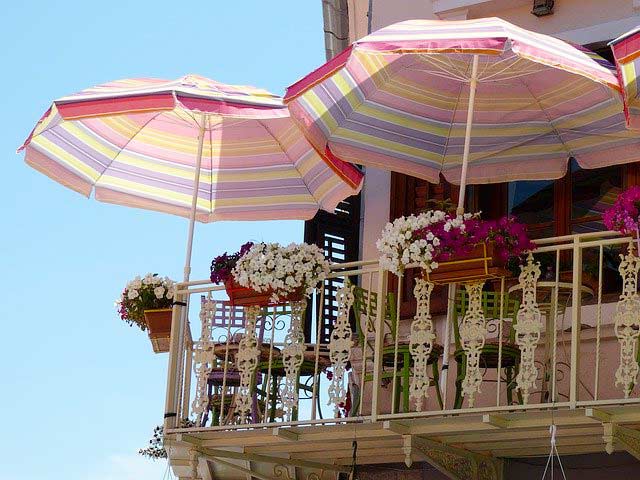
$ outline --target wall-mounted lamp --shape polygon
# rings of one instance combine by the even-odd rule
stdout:
[[[531,13],[539,17],[547,15],[553,14],[554,0],[534,0],[533,8]]]

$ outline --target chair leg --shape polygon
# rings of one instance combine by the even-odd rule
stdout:
[[[445,408],[444,407],[442,395],[439,382],[439,366],[437,358],[432,364],[432,372],[433,380],[436,391],[437,400],[441,410]]]
[[[272,382],[271,389],[272,389],[270,398],[269,415],[269,421],[274,423],[275,419],[276,409],[277,408],[278,392],[279,379],[277,375],[272,375],[271,382]]]
[[[410,352],[404,352],[403,355],[402,383],[402,385],[403,412],[406,413],[410,411],[410,400],[409,396],[410,392],[410,364],[411,356]]]
[[[316,377],[315,382],[317,382],[316,391],[316,405],[317,413],[320,419],[322,420],[323,418],[320,399],[321,385],[320,380],[321,382],[321,374],[319,371]]]
[[[460,409],[463,403],[462,388],[462,383],[464,378],[466,374],[466,358],[463,356],[460,361],[456,361],[457,368],[456,381],[456,390],[454,402],[454,409]]]
[[[504,369],[505,373],[505,379],[507,387],[506,390],[507,401],[507,405],[513,405],[513,391],[514,387],[512,379],[513,377],[513,367],[507,367]]]

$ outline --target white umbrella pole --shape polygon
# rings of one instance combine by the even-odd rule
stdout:
[[[193,240],[197,207],[198,193],[202,159],[206,117],[205,113],[202,113],[200,119],[200,125],[198,141],[198,145],[194,184],[192,196],[192,201],[188,234],[183,282],[188,282],[190,278]]]
[[[460,185],[459,199],[457,211],[458,216],[464,214],[464,207],[467,178],[467,174],[470,148],[471,132],[473,121],[474,107],[477,84],[478,55],[473,56],[470,84],[469,98],[467,115],[462,167]]]
[[[458,215],[464,214],[464,209],[466,185],[468,164],[470,148],[471,132],[473,121],[474,108],[477,83],[477,75],[479,58],[477,54],[473,56],[471,77],[465,135],[465,140],[463,154],[463,161],[461,175],[459,198],[457,210]],[[443,358],[443,367],[440,379],[441,390],[443,391],[446,399],[446,392],[450,345],[450,330],[453,319],[453,308],[455,308],[455,302],[456,288],[455,284],[450,284],[448,292],[448,305],[445,329],[445,336]]]
[[[165,419],[164,423],[165,429],[179,426],[179,421],[176,417],[177,409],[180,402],[180,386],[177,382],[182,365],[182,354],[184,350],[184,340],[185,332],[190,338],[190,332],[186,328],[188,313],[188,295],[175,298],[176,302],[183,302],[173,308],[173,319],[177,317],[176,313],[180,311],[179,321],[172,321],[171,330],[167,386],[165,408]],[[206,114],[202,113],[200,119],[198,144],[192,200],[188,233],[186,254],[183,279],[185,283],[190,279],[192,251],[201,167],[205,130]]]

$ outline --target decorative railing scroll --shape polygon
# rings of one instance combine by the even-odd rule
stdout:
[[[415,315],[411,325],[409,344],[410,351],[413,361],[413,374],[410,385],[409,398],[415,400],[416,411],[422,411],[423,399],[428,398],[428,389],[430,382],[427,371],[427,369],[434,342],[436,337],[430,311],[430,302],[431,294],[435,285],[422,278],[416,278],[416,284],[414,288],[414,294],[417,301],[416,315]]]
[[[619,267],[619,272],[623,280],[623,289],[616,307],[616,312],[614,320],[614,330],[620,346],[620,363],[615,375],[615,385],[623,387],[625,398],[628,398],[637,380],[639,369],[637,358],[638,338],[640,334],[640,299],[637,292],[638,282],[638,273],[640,269],[640,260],[634,252],[634,243],[630,241],[627,253],[620,256],[622,260]]]
[[[339,416],[340,408],[344,406],[346,401],[346,389],[344,383],[344,377],[347,365],[351,358],[351,353],[353,341],[351,328],[349,322],[349,313],[354,301],[353,286],[346,280],[342,286],[336,291],[336,296],[338,311],[331,335],[329,345],[329,350],[333,371],[333,375],[328,390],[329,399],[328,405],[334,404],[334,414],[336,418]]]
[[[200,338],[193,345],[193,368],[196,379],[196,386],[194,398],[192,402],[191,411],[196,417],[196,421],[199,426],[208,408],[208,377],[215,363],[212,338],[213,324],[212,320],[216,313],[217,307],[217,303],[212,301],[209,297],[208,301],[203,301],[200,309],[201,333]]]
[[[534,261],[531,252],[528,256],[526,265],[521,266],[521,272],[519,276],[519,283],[522,288],[522,302],[516,316],[517,321],[514,327],[516,335],[516,344],[520,347],[521,361],[518,374],[516,378],[517,389],[521,391],[524,404],[527,404],[531,391],[535,386],[538,371],[535,362],[535,350],[540,338],[542,327],[541,313],[537,301],[537,283],[541,274],[540,263]]]
[[[237,355],[237,364],[240,377],[240,384],[238,388],[237,401],[236,409],[238,413],[238,423],[248,423],[251,419],[252,395],[252,379],[259,360],[259,353],[258,342],[256,334],[256,328],[257,318],[260,311],[260,306],[250,306],[246,308],[246,316],[245,331],[239,343],[239,347]]]
[[[466,374],[462,384],[462,393],[468,400],[468,404],[471,409],[474,406],[476,393],[480,392],[480,386],[482,382],[482,376],[480,368],[480,356],[482,348],[484,347],[487,335],[487,328],[482,305],[482,289],[485,281],[470,283],[465,284],[469,300],[468,308],[461,322],[459,330],[461,343],[466,355]]]
[[[285,381],[280,393],[284,412],[284,421],[292,421],[294,409],[297,408],[299,396],[298,387],[298,381],[300,368],[304,360],[305,346],[304,341],[303,324],[302,324],[308,300],[304,299],[301,301],[291,302],[291,321],[289,329],[285,337],[284,343],[285,345],[282,351],[282,358],[285,370]]]

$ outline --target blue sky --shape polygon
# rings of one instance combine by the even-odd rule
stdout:
[[[126,325],[116,317],[112,302],[130,277],[150,271],[181,278],[187,223],[186,219],[89,201],[26,166],[15,151],[53,99],[108,80],[140,76],[175,78],[188,73],[197,73],[227,83],[249,83],[282,94],[285,87],[324,61],[321,0],[258,0],[169,2],[161,1],[42,1],[4,2],[0,34],[2,95],[0,125],[0,144],[3,155],[3,186],[0,192],[0,215],[3,221],[0,238],[0,290],[4,294],[0,339],[0,406],[3,433],[0,437],[0,480],[131,480],[161,479],[166,465],[137,457],[137,449],[145,445],[163,413],[167,355],[154,355],[145,334]],[[197,225],[192,278],[205,278],[211,258],[221,251],[233,249],[248,239],[287,242],[302,239],[302,222],[226,223]]]

